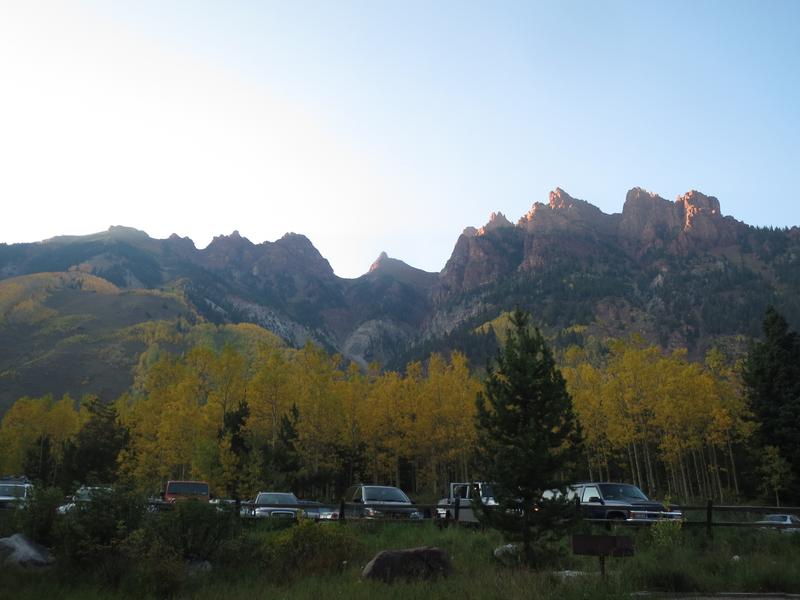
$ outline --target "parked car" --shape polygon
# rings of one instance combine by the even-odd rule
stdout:
[[[800,517],[792,514],[768,514],[761,520],[756,522],[767,527],[774,527],[785,533],[796,533],[800,532]]]
[[[349,487],[344,496],[345,504],[345,518],[382,519],[407,519],[419,520],[423,519],[423,514],[418,511],[406,494],[397,487],[368,485],[361,484]]]
[[[191,498],[207,502],[211,500],[209,483],[202,481],[170,480],[165,487],[161,498],[166,502],[173,503],[179,500],[183,500]]]
[[[319,521],[332,521],[339,520],[339,507],[327,506],[324,505],[319,507],[318,511],[319,513]]]
[[[99,494],[101,495],[110,493],[113,489],[109,486],[80,486],[73,495],[69,497],[69,501],[57,508],[58,514],[65,514],[75,509],[78,505],[88,503],[91,499]]]
[[[33,487],[30,481],[25,477],[4,477],[0,479],[0,509],[12,509],[24,505],[27,501],[32,491]]]
[[[315,520],[320,520],[320,511],[323,506],[321,502],[310,500],[298,500],[298,502],[302,507],[303,515],[308,518]]]
[[[680,511],[671,510],[659,502],[651,500],[635,485],[623,483],[597,482],[574,484],[569,486],[568,499],[578,498],[583,515],[587,518],[600,519],[616,519],[630,521],[640,521],[644,522],[662,519],[681,519],[683,515]]]
[[[244,515],[257,518],[273,518],[297,520],[303,513],[303,509],[297,506],[300,502],[293,493],[271,492],[259,492],[251,506],[247,507],[242,511]]]
[[[497,504],[491,484],[484,482],[471,482],[467,483],[450,483],[448,497],[439,500],[435,516],[440,519],[455,518],[455,505],[459,505],[459,521],[469,523],[479,523],[473,508],[473,501],[479,500],[486,506],[497,506]]]

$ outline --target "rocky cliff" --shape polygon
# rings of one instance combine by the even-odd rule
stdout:
[[[699,351],[719,337],[754,334],[766,303],[778,303],[789,318],[800,317],[799,230],[759,230],[722,214],[718,199],[693,190],[671,201],[637,187],[627,192],[621,213],[609,214],[557,187],[545,202],[537,202],[514,223],[501,213],[493,213],[485,226],[465,228],[441,273],[427,273],[381,253],[367,273],[357,279],[341,279],[305,236],[291,233],[274,242],[253,243],[236,232],[216,237],[207,248],[197,249],[192,240],[174,235],[160,241],[132,228],[118,227],[90,236],[61,237],[34,244],[0,245],[0,279],[44,271],[81,271],[107,280],[122,289],[160,289],[180,293],[204,318],[219,323],[256,322],[294,345],[312,340],[363,365],[373,361],[396,366],[429,350],[453,348],[456,340],[467,340],[476,327],[518,304],[530,309],[543,325],[555,332],[578,325],[602,335],[623,335],[634,330],[665,345],[687,345]]]

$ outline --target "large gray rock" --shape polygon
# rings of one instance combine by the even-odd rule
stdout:
[[[411,580],[430,580],[449,575],[452,569],[451,561],[448,556],[442,549],[435,547],[421,547],[412,549],[398,550],[389,550],[378,553],[365,567],[362,572],[362,577],[391,583],[398,579]]]
[[[511,567],[520,565],[522,561],[522,552],[520,547],[515,544],[506,544],[495,549],[493,553],[495,559],[504,565]]]
[[[13,565],[23,567],[45,567],[54,563],[54,558],[48,549],[34,542],[22,534],[15,534],[6,538],[0,538],[0,563],[6,565]]]

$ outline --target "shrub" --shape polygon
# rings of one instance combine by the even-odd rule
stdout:
[[[655,523],[651,526],[650,531],[652,543],[655,548],[664,549],[675,546],[681,542],[682,522],[677,520],[662,520]]]
[[[73,509],[61,517],[56,527],[58,540],[57,551],[70,562],[83,566],[112,564],[119,556],[119,546],[128,535],[139,527],[145,511],[145,505],[142,499],[129,489],[122,488],[111,490],[96,490],[89,501],[76,504]]]
[[[55,521],[58,507],[64,500],[63,493],[57,488],[33,488],[28,497],[26,504],[15,511],[15,529],[20,530],[33,540],[44,545],[49,545],[53,542]]]
[[[154,515],[148,524],[148,535],[160,537],[166,545],[176,549],[181,557],[188,560],[207,560],[213,557],[222,543],[234,537],[239,527],[238,520],[232,510],[191,499],[175,503],[173,510]]]
[[[282,532],[267,542],[264,552],[265,558],[272,567],[288,575],[295,573],[329,573],[343,568],[346,563],[357,555],[363,546],[357,537],[346,527],[318,523],[308,520],[302,520],[299,524]]]
[[[121,587],[132,596],[152,595],[159,598],[169,597],[177,593],[187,578],[187,567],[178,550],[164,542],[162,538],[151,535],[144,529],[139,529],[130,534],[121,547],[122,554],[130,564]]]

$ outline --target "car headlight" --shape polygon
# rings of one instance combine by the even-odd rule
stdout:
[[[369,517],[379,517],[383,515],[384,514],[380,511],[370,507],[365,507],[365,515]]]
[[[410,513],[410,518],[413,519],[424,519],[423,514],[419,511],[414,511]]]

